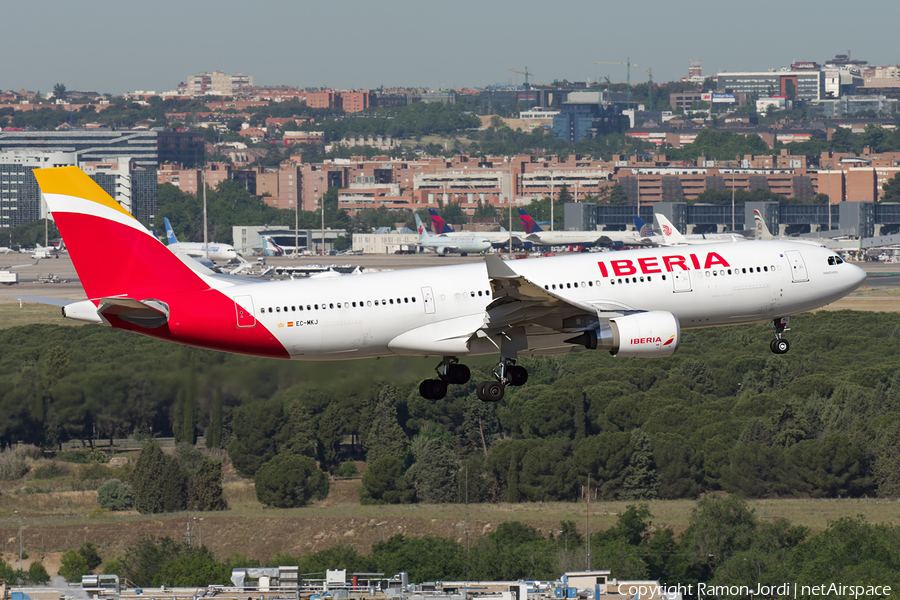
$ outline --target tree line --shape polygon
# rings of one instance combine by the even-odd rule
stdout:
[[[350,460],[366,460],[361,500],[376,503],[417,502],[574,501],[586,493],[602,499],[694,498],[705,492],[722,490],[752,497],[895,497],[900,491],[895,475],[900,465],[900,371],[892,360],[899,329],[892,314],[839,312],[804,315],[794,318],[793,353],[779,357],[769,352],[770,329],[762,325],[684,331],[682,346],[674,357],[653,360],[617,359],[601,352],[577,351],[564,356],[523,359],[530,372],[530,381],[497,404],[477,402],[473,384],[452,387],[446,399],[428,402],[417,394],[417,383],[428,375],[431,365],[413,357],[349,363],[300,363],[251,358],[185,347],[106,328],[36,325],[0,330],[0,444],[27,442],[51,449],[72,438],[97,447],[107,437],[174,435],[189,444],[205,431],[207,445],[225,449],[241,475],[252,477],[276,457],[289,457],[308,490],[295,501],[300,505],[325,492],[319,472],[334,473]],[[475,382],[489,377],[491,358],[469,360]],[[264,503],[280,506],[291,499]]]
[[[308,577],[323,578],[325,569],[346,569],[350,572],[384,573],[388,577],[406,570],[411,582],[461,580],[557,580],[564,572],[587,569],[608,569],[617,580],[656,580],[668,585],[695,586],[699,583],[734,586],[780,585],[787,581],[802,584],[887,585],[896,590],[900,582],[900,530],[895,525],[870,523],[862,518],[843,518],[829,523],[826,530],[813,536],[807,527],[793,525],[786,519],[764,520],[742,498],[709,496],[699,500],[691,512],[687,529],[678,537],[670,527],[657,525],[648,505],[634,504],[619,514],[614,527],[587,535],[583,524],[564,520],[547,535],[530,525],[514,521],[501,523],[484,535],[474,535],[462,541],[436,536],[411,537],[398,534],[374,544],[367,555],[345,542],[320,551],[296,556],[280,553],[264,559],[237,554],[220,560],[204,546],[195,546],[168,538],[142,538],[119,556],[109,558],[103,566],[104,573],[114,573],[144,587],[202,587],[213,584],[228,584],[232,568],[295,566]],[[90,564],[98,565],[95,549],[89,544],[66,554],[60,573],[80,578]]]

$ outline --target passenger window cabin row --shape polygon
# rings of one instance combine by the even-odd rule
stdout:
[[[361,308],[365,306],[382,306],[406,304],[417,302],[415,297],[403,297],[403,298],[361,301],[357,301],[329,303],[317,303],[302,305],[281,306],[262,308],[262,313],[299,312],[306,312],[331,309],[352,308]]]
[[[416,297],[403,297],[403,298],[361,301],[314,304],[298,305],[269,307],[260,309],[262,313],[303,312],[331,309],[372,307],[416,303]],[[698,271],[702,275],[712,277],[774,271],[776,266],[770,266]],[[601,281],[573,282],[546,284],[542,287],[546,290],[583,289],[601,286]],[[610,285],[644,282],[652,282],[652,275],[620,278],[610,278]],[[490,291],[469,291],[470,297],[491,297]],[[828,265],[842,264],[843,260],[836,256],[829,256]],[[667,276],[663,273],[660,278],[665,281]]]

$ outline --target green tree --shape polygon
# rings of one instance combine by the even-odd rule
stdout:
[[[29,567],[25,578],[27,583],[33,585],[42,585],[48,583],[50,580],[50,576],[42,562],[38,561],[33,561]]]
[[[263,465],[257,472],[254,479],[257,498],[262,504],[282,508],[290,508],[304,506],[324,487],[327,491],[327,475],[318,469],[313,459],[305,456],[289,455],[279,455]]]
[[[407,473],[415,488],[417,497],[421,502],[430,503],[448,503],[457,500],[459,490],[457,484],[458,460],[450,445],[444,440],[439,438],[430,438],[420,434],[413,439],[412,446],[412,452],[415,462]]]
[[[228,453],[234,466],[242,476],[252,478],[260,467],[274,457],[282,437],[283,411],[281,401],[275,398],[266,401],[257,402],[236,408],[232,418],[232,430],[235,437],[228,447]]]
[[[205,443],[206,447],[212,449],[222,447],[223,407],[222,391],[220,387],[214,396],[212,413],[210,419],[210,424],[205,433]]]
[[[143,514],[164,512],[164,503],[162,486],[169,461],[163,453],[161,448],[157,442],[152,441],[143,447],[136,463],[134,472],[132,477],[136,509]]]
[[[126,510],[134,507],[134,492],[132,487],[118,479],[113,478],[106,481],[98,488],[98,502],[101,508],[112,510]]]
[[[632,450],[620,493],[621,498],[627,500],[645,500],[659,498],[659,475],[654,464],[650,438],[645,432],[638,428],[632,431],[631,442]]]
[[[191,476],[188,486],[188,498],[187,507],[192,510],[207,511],[216,511],[227,510],[227,504],[224,498],[222,482],[222,463],[204,456]]]
[[[385,457],[403,458],[406,451],[407,437],[398,423],[396,405],[397,401],[395,388],[385,385],[380,391],[376,402],[371,411],[367,413],[362,438],[362,445],[366,455],[366,460],[371,463]]]
[[[170,457],[166,457],[162,480],[157,483],[161,489],[162,510],[157,512],[176,512],[186,509],[188,497],[187,491],[188,481],[187,475],[175,458]]]
[[[758,521],[754,510],[742,498],[732,495],[723,498],[709,497],[700,499],[692,510],[689,520],[689,525],[683,536],[683,542],[685,549],[693,564],[699,567],[706,565],[711,571],[715,563],[722,561],[738,552],[748,549],[752,545]]]
[[[69,582],[80,582],[82,577],[90,573],[90,569],[86,560],[81,554],[73,550],[69,550],[63,556],[61,560],[61,565],[58,573]]]
[[[882,187],[883,192],[880,201],[885,202],[896,202],[900,201],[900,174],[897,174],[889,180],[884,183]]]
[[[402,461],[397,457],[385,456],[373,462],[369,463],[368,468],[363,475],[359,495],[362,504],[396,504],[413,502],[415,498],[415,490],[404,471]]]
[[[56,83],[53,88],[53,94],[54,98],[64,100],[68,97],[67,89],[65,85],[61,83]]]

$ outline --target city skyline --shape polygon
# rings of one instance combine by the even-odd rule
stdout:
[[[57,82],[72,90],[88,90],[117,95],[135,90],[169,91],[191,74],[216,70],[253,75],[255,84],[346,89],[402,86],[436,88],[482,87],[495,84],[523,84],[524,77],[506,69],[534,72],[533,81],[550,83],[555,79],[592,82],[607,76],[614,82],[626,81],[625,66],[597,65],[594,61],[637,63],[631,70],[631,84],[647,81],[645,69],[652,70],[655,81],[664,82],[686,77],[689,59],[701,59],[705,77],[724,71],[760,71],[788,66],[794,61],[823,61],[850,50],[853,57],[878,65],[896,64],[900,59],[890,44],[897,5],[886,0],[869,0],[853,11],[860,24],[849,30],[845,5],[829,0],[816,3],[815,13],[804,6],[760,2],[753,11],[727,7],[705,0],[688,6],[655,0],[634,4],[591,3],[585,0],[549,5],[529,0],[512,5],[465,0],[441,5],[403,0],[377,4],[355,0],[342,3],[264,1],[250,6],[230,0],[207,6],[163,0],[152,5],[127,4],[114,6],[94,0],[73,4],[56,0],[43,4],[19,3],[6,7],[5,21],[17,24],[6,35],[8,47],[24,49],[0,72],[0,88],[50,92]]]

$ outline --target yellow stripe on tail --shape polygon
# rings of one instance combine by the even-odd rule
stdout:
[[[106,191],[80,169],[74,166],[45,169],[36,169],[34,173],[43,194],[57,194],[77,197],[92,201],[114,209],[126,215],[133,217],[130,213],[108,195]]]

